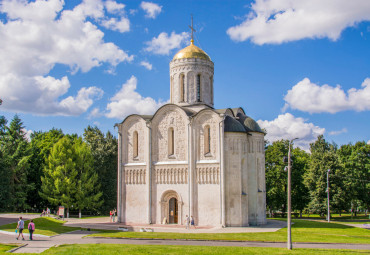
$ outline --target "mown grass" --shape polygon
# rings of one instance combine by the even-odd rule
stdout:
[[[208,246],[182,246],[170,245],[166,246],[162,245],[135,245],[113,244],[77,244],[73,245],[62,245],[58,247],[53,247],[41,254],[122,254],[185,254],[189,255],[196,254],[220,254],[224,255],[231,254],[282,254],[307,255],[322,254],[328,255],[333,254],[349,255],[360,254],[369,254],[370,250],[351,250],[329,249],[294,249],[290,251],[283,248],[268,248],[246,247],[230,247]]]
[[[66,221],[58,220],[48,217],[43,217],[41,218],[37,218],[33,220],[35,224],[36,229],[34,233],[35,234],[40,234],[48,236],[51,236],[76,230],[79,230],[80,228],[62,226],[64,225],[62,224]],[[10,232],[14,232],[17,226],[17,223],[12,223],[0,226],[0,230],[8,231]],[[25,226],[23,233],[29,233],[27,228],[29,221],[28,219],[26,222],[25,220]]]
[[[293,242],[307,242],[330,243],[362,243],[366,244],[370,243],[370,231],[365,229],[357,228],[341,224],[320,222],[294,219],[292,227],[292,238]],[[249,233],[174,233],[152,232],[115,232],[95,233],[88,236],[102,237],[123,238],[138,238],[161,239],[183,239],[187,240],[191,239],[198,240],[227,240],[250,241],[281,242],[286,242],[287,236],[287,228],[283,228],[275,232]]]
[[[3,253],[5,254],[5,252],[17,247],[18,247],[18,245],[8,244],[1,244],[0,242],[0,254],[4,254]]]

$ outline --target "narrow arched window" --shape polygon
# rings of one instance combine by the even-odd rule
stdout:
[[[197,102],[201,102],[201,75],[199,74],[198,73],[196,82],[197,86]]]
[[[185,93],[185,78],[184,74],[181,74],[180,77],[180,101],[183,102],[185,101],[185,97],[184,99]]]
[[[213,99],[214,101],[213,96],[214,98],[213,91],[213,76],[210,76],[210,92],[211,100],[211,104],[213,104]]]
[[[173,103],[173,76],[171,76],[170,81],[170,102]]]
[[[211,144],[210,146],[211,141],[210,132],[210,126],[206,125],[208,126],[205,126],[204,131],[204,152],[205,154],[209,154],[210,152]]]
[[[168,133],[168,154],[169,156],[174,155],[174,130],[171,126],[171,128],[169,128]]]
[[[133,158],[137,158],[138,156],[138,132],[136,131],[134,131],[133,136]]]

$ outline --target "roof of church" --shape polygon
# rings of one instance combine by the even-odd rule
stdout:
[[[211,61],[211,59],[208,55],[207,53],[206,53],[201,49],[193,44],[193,42],[191,42],[191,44],[178,52],[176,54],[173,59],[173,60],[180,59],[185,59],[196,58],[203,59]]]
[[[245,133],[247,132],[245,128],[239,121],[228,115],[226,115],[224,122],[224,131],[227,132],[241,132]]]

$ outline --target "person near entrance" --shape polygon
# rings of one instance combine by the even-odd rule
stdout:
[[[186,215],[185,223],[186,225],[186,229],[190,229],[189,228],[190,219],[188,215]]]
[[[194,218],[192,215],[191,218],[190,227],[195,229],[195,223]]]

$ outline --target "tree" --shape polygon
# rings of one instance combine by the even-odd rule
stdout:
[[[69,209],[74,205],[79,211],[81,217],[81,210],[88,208],[95,209],[101,205],[103,201],[100,199],[102,195],[99,191],[100,186],[98,182],[98,174],[94,172],[93,163],[93,159],[89,147],[83,142],[81,138],[77,138],[75,135],[71,136],[67,135],[62,138],[54,145],[48,158],[44,170],[44,177],[41,177],[42,183],[40,196],[46,199],[53,205],[62,205],[66,207],[67,211],[67,217],[69,217]]]
[[[0,182],[0,210],[4,211],[9,210],[10,205],[12,204],[10,200],[10,193],[11,173],[8,168],[9,158],[9,156],[5,148],[7,148],[6,144],[5,140],[6,141],[5,137],[7,126],[6,127],[7,122],[6,118],[4,116],[0,116],[0,177],[1,175]]]
[[[269,209],[273,211],[278,210],[286,211],[287,195],[287,172],[283,169],[287,166],[283,161],[284,156],[288,156],[289,144],[289,140],[281,140],[275,142],[267,147],[265,154],[266,156],[266,175],[267,205]],[[307,153],[298,148],[293,149],[291,158],[293,163],[292,166],[292,206],[293,210],[300,210],[300,213],[304,209],[308,202],[307,189],[303,183],[303,177],[306,171],[309,157]]]
[[[338,151],[341,167],[342,165],[342,172],[341,179],[345,191],[345,195],[346,199],[350,201],[351,211],[355,211],[354,205],[358,202],[363,205],[365,209],[369,210],[370,202],[370,196],[369,192],[370,188],[370,146],[364,142],[358,142],[354,145],[350,144],[341,146],[341,147]]]
[[[58,142],[64,135],[62,130],[52,129],[50,131],[44,132],[34,132],[31,136],[31,144],[30,142],[31,152],[30,166],[29,173],[27,179],[28,183],[34,183],[36,191],[41,191],[41,176],[43,176],[43,170],[45,167],[45,163],[49,156],[54,144]],[[48,201],[40,196],[38,192],[30,192],[27,195],[27,200],[29,204],[35,208],[44,208],[50,206]]]
[[[8,128],[6,125],[6,121],[4,117],[1,118],[1,151],[3,164],[2,169],[5,186],[3,192],[7,196],[3,202],[7,203],[8,210],[22,210],[30,208],[27,202],[27,193],[34,189],[34,185],[27,182],[27,176],[30,165],[29,163],[30,157],[30,151],[28,141],[25,134],[23,123],[19,117],[15,115]]]
[[[94,127],[88,126],[84,132],[84,139],[89,146],[94,160],[94,164],[93,165],[96,173],[100,176],[99,181],[101,187],[102,195],[102,199],[104,202],[99,211],[103,214],[111,210],[116,207],[117,199],[117,141],[115,137],[108,131],[105,136],[98,127]]]
[[[309,191],[310,198],[309,209],[316,213],[318,213],[323,216],[327,211],[327,170],[330,169],[330,177],[339,176],[340,172],[340,167],[338,157],[336,153],[337,149],[336,144],[331,144],[325,141],[324,137],[321,134],[314,143],[310,144],[311,156],[308,170],[305,176],[305,183]],[[332,198],[330,202],[332,206],[338,208],[343,205],[337,194],[342,193],[340,182],[338,182],[338,178],[331,178],[329,190]]]
[[[83,142],[81,138],[75,140],[73,145],[74,149],[75,155],[76,168],[78,172],[78,178],[76,196],[75,195],[77,208],[79,209],[79,218],[81,218],[81,211],[86,208],[97,210],[105,201],[101,200],[102,192],[99,192],[100,188],[100,184],[98,182],[98,175],[93,166],[94,161],[91,153],[90,149],[87,144]]]
[[[76,189],[78,182],[77,178],[78,174],[76,167],[76,162],[74,162],[73,140],[66,136],[62,138],[54,145],[48,158],[44,170],[44,175],[41,179],[42,183],[41,190],[39,193],[41,197],[48,200],[51,204],[64,206],[67,210],[67,217],[69,217],[69,208],[74,204],[75,200]]]

